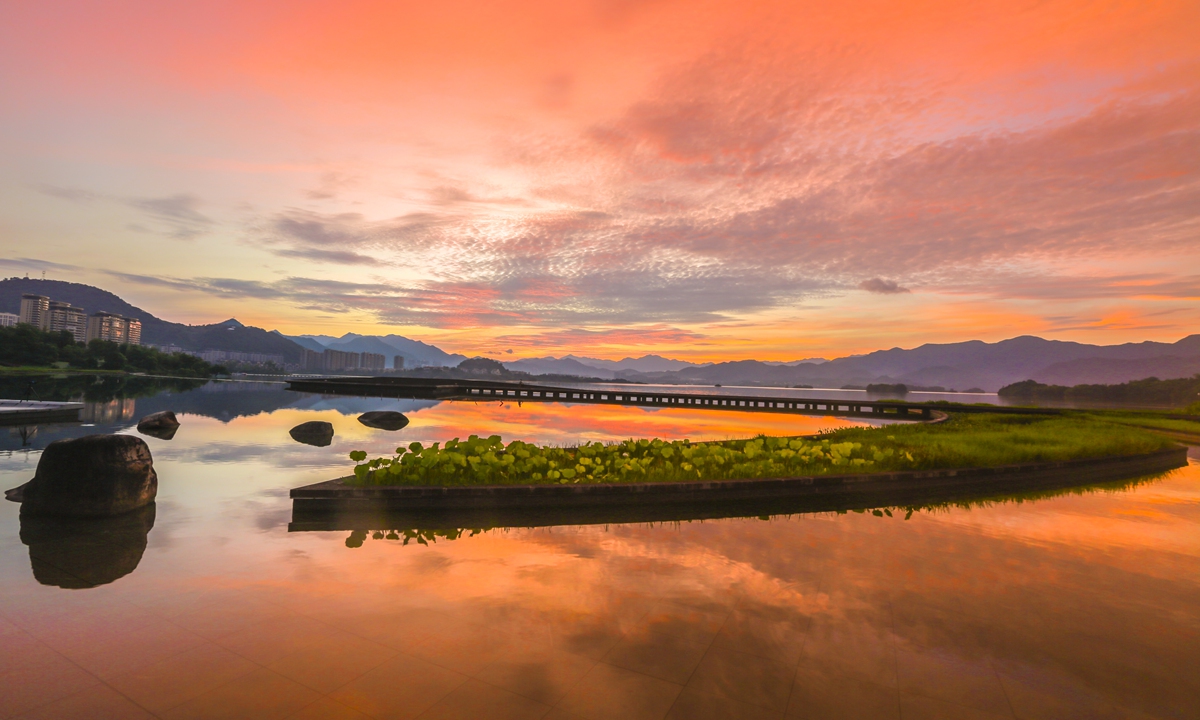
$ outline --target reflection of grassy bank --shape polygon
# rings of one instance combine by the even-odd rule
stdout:
[[[42,375],[0,376],[0,397],[14,399],[34,399],[46,401],[65,401],[106,402],[116,399],[147,397],[166,391],[181,392],[194,389],[204,384],[207,380],[137,376],[114,373],[108,374],[67,374],[45,375],[42,369]]]
[[[916,505],[887,505],[818,511],[807,513],[787,512],[762,515],[731,515],[727,517],[716,517],[640,522],[634,523],[650,527],[753,518],[763,521],[783,520],[805,515],[844,514],[853,513],[883,518],[898,518],[906,521],[921,513],[932,514],[946,513],[957,509],[966,510],[1029,503],[1067,496],[1083,496],[1099,493],[1115,493],[1128,491],[1159,480],[1162,475],[1151,475],[1125,480],[1097,483],[1085,486],[988,495],[967,499]],[[348,548],[360,548],[367,539],[395,541],[401,545],[416,544],[427,545],[469,537],[496,530],[502,531],[512,527],[536,527],[574,524],[543,519],[540,523],[528,525],[465,527],[443,527],[435,526],[401,527],[384,530],[355,529],[344,541]]]
[[[87,369],[69,368],[60,369],[41,366],[16,366],[12,367],[0,366],[0,378],[12,376],[22,377],[52,374],[57,375],[127,375],[127,371],[119,370]]]
[[[955,416],[945,423],[839,429],[815,439],[759,437],[754,439],[696,443],[687,441],[633,440],[607,445],[596,443],[566,448],[540,446],[517,441],[504,445],[498,436],[451,441],[426,448],[415,442],[392,458],[379,458],[358,464],[351,485],[493,485],[668,482],[741,479],[996,466],[1143,454],[1170,447],[1173,442],[1152,432],[1086,416],[1036,416],[979,414]],[[353,460],[366,461],[366,453],[353,453]]]

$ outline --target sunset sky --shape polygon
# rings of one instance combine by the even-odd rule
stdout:
[[[656,0],[437,2],[59,2],[4,0],[0,4],[0,276],[29,275],[98,285],[168,320],[203,324],[228,318],[289,333],[400,333],[458,352],[508,357],[577,354],[614,358],[651,352],[692,360],[826,358],[888,347],[1030,335],[1089,342],[1172,341],[1200,329],[1200,2],[728,2]]]

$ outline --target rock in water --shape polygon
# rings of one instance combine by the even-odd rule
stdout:
[[[22,514],[76,517],[104,517],[126,513],[151,503],[157,494],[157,478],[149,448],[142,439],[128,435],[93,435],[74,439],[57,440],[48,445],[40,458],[34,478],[19,489]]]
[[[393,411],[373,411],[362,414],[358,418],[359,422],[366,426],[387,431],[396,431],[403,428],[409,424],[409,420],[406,416],[399,412]]]
[[[172,439],[180,425],[174,413],[170,411],[162,411],[147,416],[141,419],[136,427],[139,433],[165,440]]]
[[[332,423],[321,421],[310,421],[296,426],[288,432],[294,441],[320,447],[330,446],[334,433]]]
[[[145,416],[139,421],[137,426],[139,430],[146,429],[156,429],[177,428],[181,425],[172,411],[161,411]]]
[[[147,546],[147,537],[155,518],[155,502],[113,518],[67,518],[20,515],[20,539],[29,549],[30,561],[34,577],[40,584],[73,589],[89,588],[113,582],[136,569]]]

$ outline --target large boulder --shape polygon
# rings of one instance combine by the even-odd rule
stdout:
[[[330,446],[334,433],[334,429],[331,423],[322,421],[311,421],[303,423],[292,428],[289,433],[293,440],[306,444],[321,447]]]
[[[397,431],[405,427],[409,424],[409,420],[406,416],[399,412],[393,411],[372,411],[363,414],[358,417],[358,421],[362,424],[368,427],[389,431]]]
[[[161,411],[144,417],[138,422],[137,429],[140,433],[161,439],[171,440],[181,425],[172,411]]]
[[[22,503],[21,514],[75,517],[104,517],[122,514],[147,505],[154,500],[157,490],[157,478],[149,448],[141,438],[128,435],[92,435],[74,439],[57,440],[49,444],[42,453],[34,478],[24,485],[6,494],[8,498]]]
[[[112,518],[72,518],[20,515],[20,539],[29,549],[31,568],[35,578],[40,584],[73,589],[88,588],[110,583],[132,572],[138,565],[147,546],[147,537],[155,518],[155,503]]]

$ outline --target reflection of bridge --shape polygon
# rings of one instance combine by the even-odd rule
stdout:
[[[891,400],[839,400],[696,392],[666,392],[634,384],[625,389],[597,389],[552,386],[506,381],[406,378],[361,378],[346,377],[288,380],[289,389],[302,392],[381,397],[425,398],[447,400],[511,400],[521,402],[552,402],[762,412],[918,419],[932,417],[933,411],[1059,414],[1059,410],[1020,408],[986,405],[951,405],[935,403],[913,403]]]

